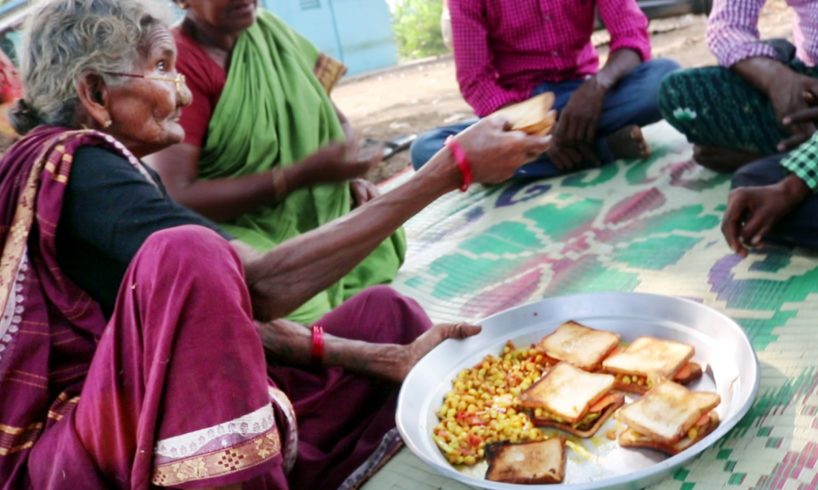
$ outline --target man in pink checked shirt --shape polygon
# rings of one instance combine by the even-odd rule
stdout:
[[[818,104],[818,12],[818,0],[786,0],[794,12],[793,35],[795,46],[784,40],[761,41],[757,23],[766,0],[715,0],[709,20],[707,41],[720,66],[680,71],[667,78],[660,91],[660,107],[665,118],[695,144],[694,159],[702,165],[717,171],[731,172],[751,161],[793,149],[809,138],[816,130],[816,121],[794,123],[791,116]]]
[[[757,23],[766,0],[715,0],[709,22],[706,41],[721,66],[680,71],[666,78],[660,90],[660,107],[667,120],[694,142],[694,159],[703,166],[722,172],[735,172],[722,226],[722,230],[730,247],[739,254],[746,255],[749,249],[770,242],[818,249],[818,66],[818,0],[786,0],[795,12],[793,34],[795,46],[784,40],[760,41]]]
[[[634,0],[449,0],[457,77],[462,95],[479,117],[484,117],[502,107],[547,91],[555,92],[555,107],[560,113],[549,152],[518,170],[517,176],[521,178],[549,177],[622,158],[645,158],[649,152],[639,127],[661,119],[657,103],[658,88],[663,77],[679,67],[672,60],[650,60],[650,45],[646,19]],[[474,124],[475,120],[436,129],[418,138],[412,146],[411,155],[413,166],[419,169],[444,143],[445,139]],[[611,35],[610,54],[602,69],[598,69],[598,55],[590,39],[595,23],[595,8]]]

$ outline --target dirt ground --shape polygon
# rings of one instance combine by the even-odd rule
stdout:
[[[346,114],[362,137],[386,140],[409,134],[419,134],[436,126],[455,122],[473,116],[471,109],[460,96],[455,76],[453,59],[449,55],[405,64],[384,71],[343,80],[333,93],[333,98],[341,110]],[[685,67],[696,67],[716,63],[707,48],[705,40],[706,18],[703,14],[653,20],[650,25],[654,57],[673,58]],[[763,38],[782,37],[792,39],[792,15],[784,0],[773,0],[767,4],[761,16],[760,27]],[[373,170],[368,177],[376,183],[397,173],[409,164],[408,152],[403,151]],[[594,42],[599,48],[602,63],[607,53],[608,33],[601,31],[594,34]]]

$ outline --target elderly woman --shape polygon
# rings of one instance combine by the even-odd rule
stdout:
[[[182,204],[215,221],[231,235],[260,251],[267,251],[275,245],[348,213],[352,208],[365,202],[377,193],[375,187],[360,179],[354,179],[370,168],[379,158],[368,157],[357,151],[349,122],[330,100],[328,91],[343,73],[342,67],[267,11],[257,11],[257,0],[174,0],[185,12],[185,18],[174,31],[179,53],[178,70],[186,76],[194,102],[182,112],[180,122],[185,131],[184,141],[152,156],[147,160],[161,175],[170,195]],[[376,247],[356,268],[288,316],[295,321],[311,322],[367,286],[391,282],[404,258],[405,241],[401,230]]]
[[[261,321],[282,317],[345,275],[403,222],[438,197],[470,182],[499,182],[509,177],[517,166],[547,147],[547,140],[506,130],[506,121],[488,120],[463,133],[404,186],[373,200],[343,218],[281,244],[263,256],[246,249],[212,223],[169,200],[156,174],[144,166],[140,158],[184,139],[178,113],[191,96],[175,67],[176,48],[158,4],[143,0],[44,0],[36,5],[24,37],[21,69],[25,93],[13,120],[25,137],[8,151],[0,167],[0,488],[147,488],[153,486],[189,488],[333,488],[367,473],[395,446],[393,423],[396,386],[415,362],[443,339],[471,336],[478,328],[461,324],[432,326],[417,304],[384,287],[367,290],[328,315],[311,329],[286,321]]]

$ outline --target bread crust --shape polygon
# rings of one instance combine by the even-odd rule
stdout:
[[[546,92],[523,101],[503,107],[492,114],[501,116],[507,119],[512,124],[511,129],[525,132],[531,135],[545,135],[550,132],[557,120],[557,113],[552,108],[554,103],[555,97],[552,92]]]
[[[595,329],[571,320],[562,324],[549,334],[542,338],[536,345],[549,356],[572,364],[588,372],[597,372],[601,368],[602,362],[614,352],[620,344],[620,335],[613,332]],[[578,350],[584,354],[577,354]]]
[[[553,484],[560,483],[564,480],[566,463],[565,438],[561,437],[556,437],[541,441],[522,443],[500,442],[491,444],[486,447],[486,458],[489,464],[485,477],[488,480],[508,483],[523,484]],[[559,443],[560,460],[557,465],[555,474],[546,471],[540,476],[526,477],[517,473],[521,471],[521,465],[515,464],[513,469],[502,461],[503,453],[512,447],[532,447],[546,443],[553,444],[555,440]]]
[[[556,111],[551,110],[545,115],[544,119],[537,123],[520,127],[511,127],[513,129],[522,131],[530,135],[538,135],[543,136],[549,134],[557,118]]]
[[[692,361],[688,361],[687,365],[683,365],[681,369],[676,374],[673,379],[673,381],[683,385],[688,385],[700,379],[703,374],[703,370],[701,365],[697,363]],[[690,366],[690,373],[685,376],[681,376],[680,373],[684,368],[686,366]]]

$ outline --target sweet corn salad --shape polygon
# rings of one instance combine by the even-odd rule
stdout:
[[[515,442],[538,441],[544,438],[542,432],[534,426],[527,414],[515,410],[517,396],[541,377],[546,368],[546,358],[542,352],[532,347],[517,349],[510,340],[505,346],[500,357],[488,355],[476,366],[462,370],[452,382],[452,390],[445,395],[443,404],[437,412],[439,422],[432,432],[434,440],[450,464],[473,465],[484,458],[486,445],[494,442],[505,441]]]

